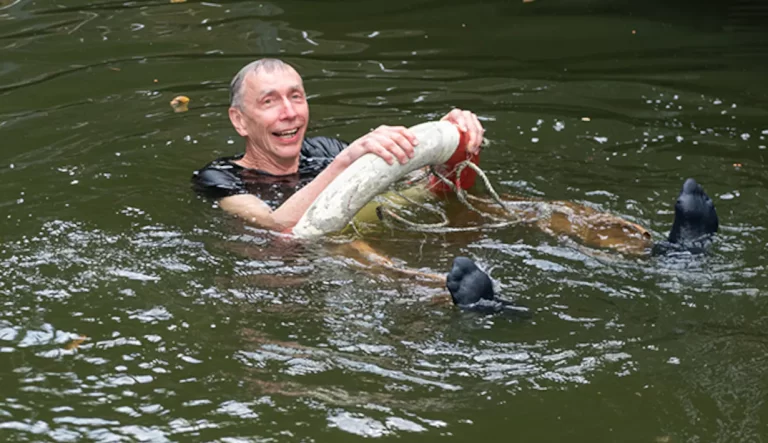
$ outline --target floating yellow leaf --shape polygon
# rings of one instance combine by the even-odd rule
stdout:
[[[72,350],[78,348],[81,344],[87,340],[87,336],[82,335],[78,338],[73,340],[64,346],[65,351],[66,350]]]
[[[171,3],[182,3],[186,2],[186,0],[170,0]]]
[[[175,112],[179,113],[188,111],[188,105],[190,101],[189,97],[183,96],[176,96],[170,103],[171,107],[173,108]]]

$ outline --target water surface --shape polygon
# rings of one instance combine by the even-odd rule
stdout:
[[[346,441],[360,437],[394,437],[404,441],[490,439],[676,442],[756,442],[768,439],[765,248],[768,116],[768,38],[757,11],[745,18],[735,7],[709,8],[684,3],[630,7],[598,3],[381,1],[216,2],[0,0],[0,304],[0,436],[5,441]],[[407,266],[445,273],[455,255],[468,255],[490,270],[505,297],[527,305],[536,313],[531,321],[464,313],[430,300],[444,290],[399,275],[361,271],[327,244],[298,248],[275,247],[265,233],[244,227],[190,191],[190,173],[214,158],[243,149],[227,119],[228,82],[240,67],[259,56],[278,56],[298,67],[311,99],[312,133],[352,139],[381,124],[408,125],[436,119],[456,105],[478,113],[492,142],[481,161],[498,192],[580,202],[646,226],[661,240],[671,225],[674,201],[685,178],[694,176],[715,200],[722,230],[710,256],[666,259],[624,257],[611,252],[588,250],[525,226],[443,236],[383,231],[369,238],[370,243]],[[179,93],[191,97],[190,112],[175,114],[167,103]],[[466,212],[452,210],[455,224],[472,219]]]

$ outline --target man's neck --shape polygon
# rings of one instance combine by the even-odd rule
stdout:
[[[298,171],[299,159],[298,155],[294,160],[278,159],[265,155],[263,150],[247,145],[245,155],[240,159],[234,162],[243,168],[259,170],[274,175],[287,175],[296,173]]]

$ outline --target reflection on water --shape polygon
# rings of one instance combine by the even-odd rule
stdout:
[[[512,428],[526,441],[551,441],[588,436],[597,441],[762,441],[766,434],[766,318],[764,249],[766,124],[766,36],[760,27],[729,28],[733,15],[682,19],[649,7],[630,16],[607,7],[528,3],[389,2],[260,3],[248,2],[0,2],[0,138],[0,174],[4,185],[0,195],[0,367],[4,396],[0,400],[0,434],[7,440],[296,440],[319,441],[355,436],[495,438]],[[460,312],[444,302],[444,289],[400,275],[357,267],[330,243],[288,248],[258,230],[245,228],[193,194],[188,185],[190,173],[215,157],[242,149],[227,120],[228,82],[241,65],[260,55],[282,56],[299,67],[311,97],[313,132],[350,139],[382,123],[409,125],[441,116],[453,105],[475,110],[493,139],[481,163],[500,193],[570,201],[615,214],[649,229],[657,241],[670,230],[674,202],[685,177],[695,177],[715,200],[722,228],[711,255],[641,258],[589,249],[525,226],[480,232],[430,235],[380,231],[367,240],[396,261],[434,273],[445,273],[455,255],[469,255],[494,276],[502,297],[523,303],[535,313],[531,320]],[[176,114],[167,103],[178,94],[191,97],[189,112]],[[473,216],[447,205],[457,225]]]

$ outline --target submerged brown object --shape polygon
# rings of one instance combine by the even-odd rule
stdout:
[[[377,251],[365,241],[358,239],[342,245],[342,252],[347,256],[355,259],[360,263],[366,263],[372,266],[387,269],[406,276],[422,277],[428,281],[432,281],[444,284],[446,275],[429,273],[399,266],[393,261]]]
[[[183,96],[178,96],[171,100],[170,104],[174,111],[178,113],[188,111],[188,105],[190,101],[189,97]]]
[[[534,224],[543,231],[551,235],[558,236],[563,235],[573,238],[590,247],[615,249],[620,252],[635,255],[641,255],[647,253],[652,245],[652,236],[648,230],[637,224],[611,214],[599,211],[590,207],[567,201],[550,201],[525,199],[505,196],[507,212],[496,206],[488,206],[483,209],[501,216],[514,217],[519,217],[521,221]]]
[[[526,199],[505,196],[504,200],[506,209],[502,209],[492,201],[482,204],[474,203],[478,208],[502,217],[519,219],[521,223],[534,225],[545,233],[555,236],[567,236],[589,247],[612,249],[625,254],[640,255],[647,254],[652,246],[652,238],[650,232],[641,226],[617,216],[599,211],[593,208],[566,201],[550,201]],[[353,259],[358,263],[367,265],[372,268],[382,268],[403,275],[420,277],[428,282],[445,283],[445,275],[425,272],[399,265],[376,250],[363,240],[358,239],[340,246],[342,254]]]
[[[641,226],[610,214],[599,212],[594,209],[584,206],[579,206],[569,202],[558,201],[549,203],[551,210],[550,216],[545,219],[540,219],[536,224],[544,231],[553,234],[562,234],[579,239],[583,243],[589,246],[614,249],[624,253],[637,254],[644,254],[652,245],[651,234]]]

